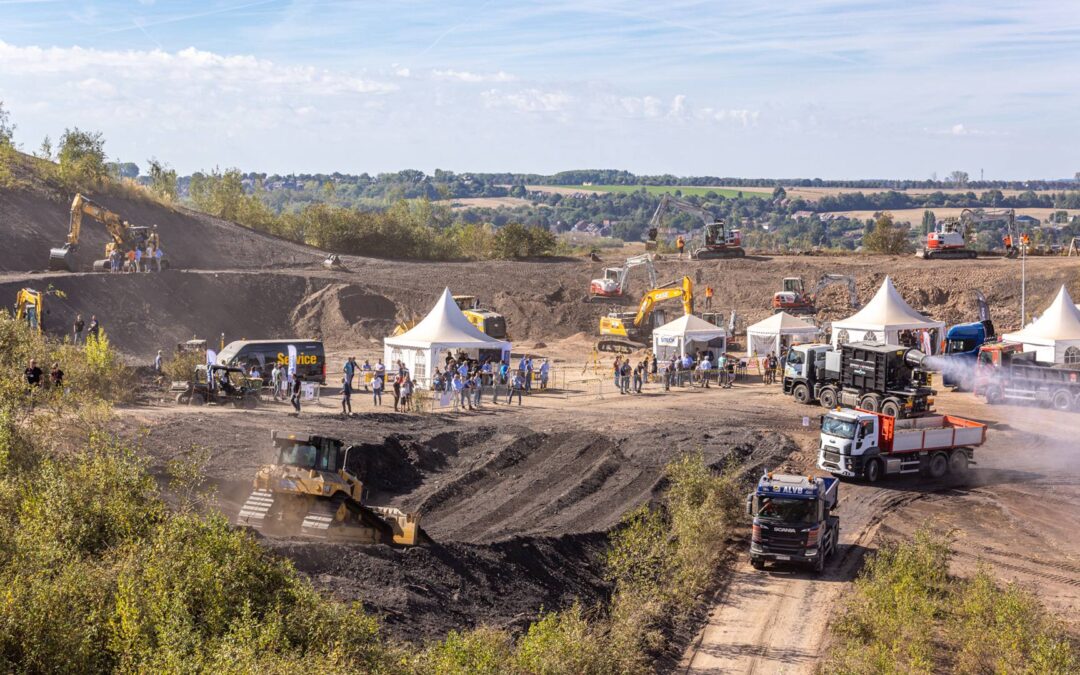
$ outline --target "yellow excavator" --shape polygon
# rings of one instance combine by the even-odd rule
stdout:
[[[23,288],[17,293],[16,302],[16,318],[27,323],[32,330],[42,334],[44,327],[44,293],[30,288]]]
[[[410,546],[421,543],[427,539],[419,525],[419,515],[388,507],[373,507],[363,503],[364,484],[348,470],[349,454],[362,451],[356,446],[346,446],[342,440],[322,436],[272,431],[271,436],[277,455],[276,463],[259,468],[254,480],[253,491],[239,512],[236,524],[273,536],[305,535],[322,539],[370,544],[380,543]]]
[[[469,295],[453,295],[453,299],[455,303],[469,321],[479,330],[489,336],[500,340],[508,338],[505,317],[501,314],[489,308],[482,307],[477,297]],[[399,336],[412,329],[423,317],[412,316],[401,321],[396,325],[392,335]]]
[[[161,247],[156,227],[135,226],[124,220],[120,216],[81,194],[76,194],[71,204],[68,236],[62,247],[50,249],[49,270],[73,271],[73,254],[79,244],[83,216],[85,215],[104,225],[110,237],[110,241],[106,245],[104,259],[95,261],[93,265],[94,271],[110,271],[112,264],[112,255],[115,250],[124,254],[140,245],[145,249],[150,244],[156,249]],[[167,264],[163,257],[161,261],[163,269]]]
[[[678,299],[682,300],[684,314],[693,314],[693,281],[685,275],[680,282],[673,282],[653,289],[644,294],[636,313],[613,311],[606,316],[600,318],[599,328],[600,338],[595,349],[602,352],[629,353],[646,348],[654,328],[665,323],[666,319],[662,310],[656,310],[656,304],[667,300]]]

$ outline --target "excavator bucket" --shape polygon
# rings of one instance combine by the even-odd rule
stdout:
[[[73,251],[69,245],[50,249],[49,269],[55,271],[73,271]]]

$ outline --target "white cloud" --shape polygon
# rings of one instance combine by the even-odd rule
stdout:
[[[394,74],[399,77],[406,78],[410,77],[411,73],[410,69],[407,67],[401,67],[395,66]]]
[[[760,111],[745,109],[714,109],[710,107],[705,107],[695,112],[699,119],[708,120],[723,123],[732,123],[740,125],[743,127],[752,127],[757,126],[760,115]]]
[[[517,78],[501,70],[494,73],[475,73],[467,71],[461,71],[450,69],[443,70],[433,69],[432,75],[440,79],[456,80],[461,82],[472,83],[501,82],[506,82],[515,81]]]
[[[95,96],[108,97],[115,96],[117,92],[116,87],[107,82],[91,77],[78,82],[76,86],[79,91]]]
[[[507,108],[522,112],[564,112],[574,99],[570,94],[562,91],[547,91],[536,88],[528,88],[509,92],[505,92],[495,89],[491,89],[481,93],[481,98],[487,108]]]
[[[958,136],[966,135],[968,132],[964,125],[961,123],[957,123],[951,127],[950,134]]]

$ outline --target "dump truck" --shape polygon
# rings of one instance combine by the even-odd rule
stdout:
[[[1023,352],[1023,345],[998,343],[983,345],[980,349],[975,370],[974,393],[991,404],[1013,401],[1032,402],[1049,406],[1062,411],[1080,411],[1080,364],[1053,364],[1036,361],[1036,352]]]
[[[783,391],[801,403],[819,403],[823,408],[832,409],[838,406],[864,409],[900,418],[906,418],[932,413],[935,393],[930,386],[931,378],[927,355],[918,350],[898,345],[870,342],[842,344],[837,350],[826,344],[809,344],[793,346],[787,354],[784,368]]]
[[[419,527],[420,515],[389,507],[376,507],[365,504],[365,490],[362,481],[349,470],[349,456],[364,451],[358,446],[346,446],[342,440],[319,435],[271,431],[271,437],[276,456],[275,463],[259,468],[253,483],[253,491],[239,512],[235,524],[273,536],[308,536],[321,539],[368,544],[415,545],[427,539]]]
[[[834,515],[838,505],[838,479],[828,477],[813,477],[767,473],[760,480],[754,491],[747,496],[747,514],[753,519],[750,555],[751,564],[756,569],[764,569],[766,561],[787,562],[811,565],[815,571],[822,572],[827,559],[837,552],[840,528],[839,518]]]
[[[986,425],[950,415],[935,415],[906,420],[866,410],[838,410],[822,415],[818,467],[836,476],[876,482],[886,475],[901,474],[922,474],[935,480],[950,474],[958,478],[964,477],[974,458],[974,449],[985,441]]]

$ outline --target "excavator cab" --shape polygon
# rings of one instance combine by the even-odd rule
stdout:
[[[789,293],[795,293],[801,295],[804,293],[804,283],[802,277],[791,277],[783,279],[783,291]]]
[[[27,323],[31,329],[39,333],[43,332],[43,300],[44,294],[34,289],[24,288],[18,292],[16,300],[16,318]]]

